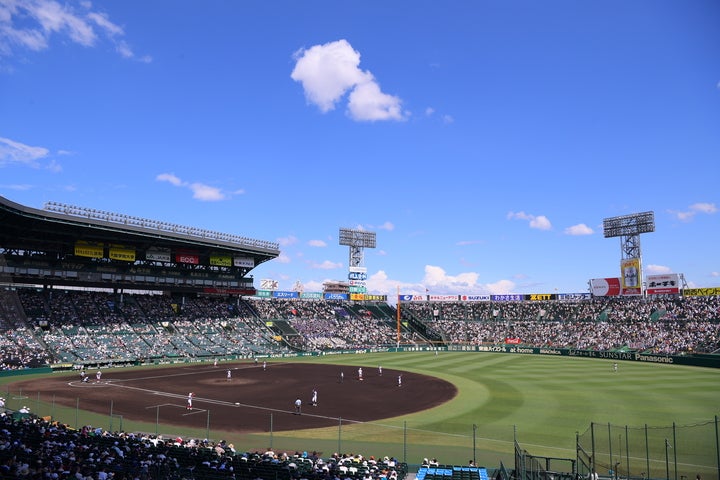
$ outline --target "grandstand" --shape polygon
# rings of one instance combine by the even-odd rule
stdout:
[[[521,347],[532,353],[657,362],[720,367],[720,291],[709,289],[688,294],[625,298],[577,298],[530,301],[523,298],[498,301],[468,301],[459,296],[433,301],[429,298],[400,301],[395,308],[386,302],[320,295],[286,298],[264,295],[254,287],[251,269],[278,256],[278,244],[139,218],[55,204],[43,211],[20,206],[0,197],[0,350],[0,370],[15,372],[45,367],[57,371],[114,365],[138,365],[218,359],[229,360],[366,350],[433,349],[512,352]],[[326,478],[327,474],[345,475],[354,480],[401,478],[408,474],[408,465],[393,459],[345,458],[308,458],[299,452],[281,459],[266,452],[236,452],[220,442],[188,449],[185,442],[164,442],[146,435],[118,436],[99,431],[95,443],[89,433],[73,431],[48,421],[39,426],[73,442],[90,445],[89,450],[110,455],[116,445],[154,458],[145,464],[138,459],[115,472],[118,478],[133,471],[149,478],[232,478],[255,479]],[[488,470],[455,465],[421,467],[418,478],[457,480],[486,479]],[[30,429],[22,415],[2,418],[7,431]],[[1,478],[21,478],[19,464]],[[78,468],[96,476],[98,469],[79,464]],[[527,480],[538,480],[539,472],[525,472]],[[502,479],[504,467],[490,473]]]

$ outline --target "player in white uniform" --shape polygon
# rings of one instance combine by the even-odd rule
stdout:
[[[189,410],[192,410],[193,408],[193,398],[195,394],[192,392],[191,391],[188,395],[187,400],[187,407],[185,407]]]

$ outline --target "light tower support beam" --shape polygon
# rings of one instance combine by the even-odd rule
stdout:
[[[362,230],[357,230],[341,228],[339,234],[339,244],[344,245],[349,247],[349,267],[362,267],[364,264],[364,248],[376,248],[376,233]]]
[[[622,273],[623,283],[623,287],[640,287],[641,293],[645,290],[641,279],[642,265],[642,255],[640,243],[640,234],[654,232],[655,228],[654,217],[654,211],[603,219],[604,238],[620,237],[621,241],[621,269],[631,271],[626,271]],[[633,284],[627,283],[628,281],[637,283]],[[630,280],[633,276],[635,280]]]

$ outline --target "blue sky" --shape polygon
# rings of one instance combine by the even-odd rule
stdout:
[[[0,5],[0,196],[37,209],[53,201],[280,242],[282,256],[253,270],[254,279],[275,279],[284,291],[301,282],[305,291],[321,291],[323,281],[347,279],[349,250],[337,242],[340,227],[377,232],[377,248],[364,250],[370,294],[456,294],[586,292],[589,279],[620,276],[620,240],[603,238],[603,218],[654,210],[657,231],[641,236],[644,274],[679,273],[694,287],[720,286],[718,187],[720,179],[720,1],[394,1],[151,1],[61,2],[46,0],[1,0]]]

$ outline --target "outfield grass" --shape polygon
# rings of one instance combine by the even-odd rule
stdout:
[[[611,360],[488,353],[440,352],[404,352],[298,358],[290,361],[360,365],[370,368],[400,369],[440,377],[455,384],[460,392],[454,400],[433,409],[401,417],[363,424],[339,423],[337,427],[302,431],[244,435],[239,438],[225,437],[241,449],[257,449],[271,446],[277,450],[306,450],[358,452],[368,455],[392,455],[415,465],[425,457],[435,457],[443,463],[464,464],[471,458],[488,467],[496,467],[502,462],[513,468],[513,438],[533,455],[574,459],[577,433],[589,444],[587,430],[594,421],[598,461],[611,464],[618,460],[636,474],[647,469],[645,436],[650,432],[650,470],[654,477],[664,478],[666,471],[664,438],[675,446],[670,455],[670,463],[690,479],[700,472],[711,478],[717,474],[715,416],[720,414],[720,371],[708,368],[620,361],[618,372],[613,372]],[[123,429],[153,432],[156,427],[125,421]],[[206,432],[173,432],[170,427],[167,432],[204,437]],[[60,411],[55,414],[61,421],[74,425],[77,419],[60,417]],[[92,424],[103,425],[108,421],[90,416]],[[11,377],[0,380],[5,383],[19,378]],[[636,444],[642,436],[642,447]],[[630,438],[634,446],[628,448]]]
[[[471,457],[488,466],[497,466],[500,461],[513,466],[513,437],[531,454],[552,457],[575,458],[576,434],[584,434],[594,421],[597,453],[615,449],[613,461],[627,462],[625,454],[634,462],[630,469],[646,471],[644,459],[635,459],[624,438],[625,434],[637,444],[638,437],[642,437],[642,458],[645,454],[644,426],[648,425],[650,441],[658,435],[669,437],[672,446],[673,422],[678,427],[697,424],[711,424],[688,429],[677,428],[676,450],[682,451],[681,443],[700,436],[700,445],[692,447],[692,462],[687,467],[689,479],[699,470],[716,474],[714,418],[720,413],[720,371],[707,368],[619,361],[619,370],[614,373],[611,360],[486,353],[441,352],[437,356],[430,352],[406,352],[402,353],[320,357],[301,361],[336,363],[340,361],[373,368],[378,365],[441,377],[455,384],[461,393],[451,402],[428,411],[366,425],[334,430],[297,432],[296,436],[308,436],[317,440],[341,437],[342,445],[374,446],[370,451],[378,451],[377,444],[396,452],[393,443],[402,443],[401,456],[406,454],[408,462],[417,463],[424,457],[438,457],[442,461],[465,464]],[[664,450],[659,451],[650,444],[651,470],[665,477]]]

